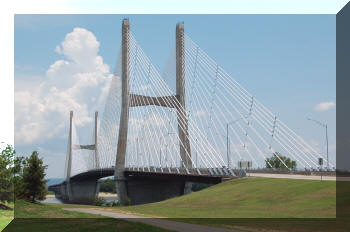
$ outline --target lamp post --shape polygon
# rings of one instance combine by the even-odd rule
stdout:
[[[247,116],[244,116],[237,119],[227,123],[227,128],[226,126],[227,131],[226,135],[227,141],[227,165],[228,169],[230,167],[229,152],[229,141],[228,130],[230,125],[235,123],[241,119],[243,119],[243,117],[245,118],[247,118]]]
[[[317,120],[309,118],[306,119],[312,121],[313,121],[319,125],[325,128],[326,132],[326,145],[327,143],[326,147],[327,163],[327,170],[329,170],[329,165],[328,150],[328,133],[327,124],[325,123],[323,123]]]

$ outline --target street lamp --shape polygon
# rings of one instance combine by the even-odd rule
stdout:
[[[306,119],[312,121],[313,121],[319,125],[325,128],[326,132],[326,142],[327,146],[326,144],[327,148],[326,146],[327,162],[327,170],[329,170],[329,165],[328,150],[328,137],[327,124],[325,123],[323,123],[317,120],[309,118]]]
[[[248,116],[244,116],[239,118],[228,123],[227,124],[227,128],[226,126],[227,131],[226,135],[227,141],[227,157],[228,169],[230,164],[229,157],[229,140],[228,131],[229,125],[233,124],[242,119],[243,119],[243,117],[245,118],[249,117]]]

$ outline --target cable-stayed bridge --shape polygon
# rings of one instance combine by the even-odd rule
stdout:
[[[70,125],[65,172],[65,182],[50,187],[57,195],[70,202],[77,203],[90,203],[99,192],[98,179],[108,176],[114,176],[116,181],[119,201],[123,204],[130,198],[132,204],[137,204],[158,201],[184,194],[189,191],[192,182],[219,183],[225,178],[237,177],[243,175],[238,164],[248,160],[255,168],[275,165],[270,163],[271,158],[279,161],[283,168],[291,169],[290,164],[282,156],[295,160],[298,169],[318,169],[318,159],[324,157],[284,123],[213,60],[184,32],[184,23],[179,23],[176,27],[176,43],[164,72],[160,74],[131,33],[128,19],[122,22],[122,44],[103,113],[100,121],[96,111],[94,133],[90,144],[80,144],[74,121],[73,112],[70,113]],[[329,167],[335,166],[328,162]]]

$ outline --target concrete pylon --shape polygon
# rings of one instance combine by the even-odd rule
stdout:
[[[67,167],[66,180],[68,183],[71,175],[72,158],[72,131],[73,115],[73,111],[70,111],[70,121],[69,134],[68,149],[68,158]]]
[[[186,112],[185,97],[185,52],[184,48],[185,44],[184,24],[177,24],[176,29],[176,95],[156,97],[144,96],[132,93],[129,92],[129,57],[130,25],[128,19],[124,19],[122,23],[122,75],[121,79],[122,85],[122,107],[121,111],[119,131],[117,153],[115,168],[115,179],[117,187],[119,201],[121,205],[125,204],[127,196],[127,189],[125,175],[124,177],[128,127],[129,107],[136,107],[141,106],[154,105],[172,108],[176,108],[177,112],[180,147],[180,153],[183,163],[180,165],[185,168],[192,168],[190,145],[188,130],[188,124]],[[141,99],[143,101],[137,101]]]
[[[94,146],[95,152],[95,167],[96,169],[100,168],[98,153],[98,138],[97,140],[98,136],[98,113],[96,110],[95,115],[95,121],[94,136],[95,136],[94,138],[94,142],[95,148]]]
[[[179,136],[180,144],[180,155],[183,162],[182,166],[188,168],[192,167],[190,146],[188,130],[188,123],[186,111],[185,94],[185,45],[184,24],[179,22],[176,27],[176,94],[181,107],[177,107],[178,132]]]
[[[116,185],[117,189],[118,199],[121,205],[125,205],[126,200],[127,196],[127,192],[124,173],[125,165],[125,160],[127,141],[128,126],[129,110],[129,52],[130,30],[130,25],[128,19],[124,19],[122,23],[122,75],[121,79],[122,85],[122,106],[120,120],[118,140],[117,155],[116,159],[115,172],[114,176],[115,176]]]
[[[67,170],[67,174],[66,178],[67,186],[65,190],[66,190],[66,195],[68,199],[68,200],[72,200],[70,198],[72,194],[70,180],[71,175],[72,159],[72,131],[73,115],[73,111],[70,111],[70,121],[69,138],[69,142],[68,148],[69,146],[68,157]]]

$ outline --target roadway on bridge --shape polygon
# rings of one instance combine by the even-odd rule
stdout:
[[[82,208],[63,208],[63,210],[79,212],[92,214],[104,216],[114,218],[126,220],[128,221],[139,222],[166,229],[181,232],[212,232],[215,228],[215,232],[240,232],[235,230],[211,227],[193,224],[173,221],[163,219],[159,219],[134,215],[107,211],[101,210]]]
[[[295,179],[314,180],[321,180],[321,176],[309,175],[303,175],[285,174],[281,174],[263,173],[248,173],[247,175],[251,177],[257,177],[276,178],[282,178]],[[336,176],[322,176],[322,180],[336,181]],[[349,181],[350,179],[349,177],[343,179],[338,177],[338,180]]]

